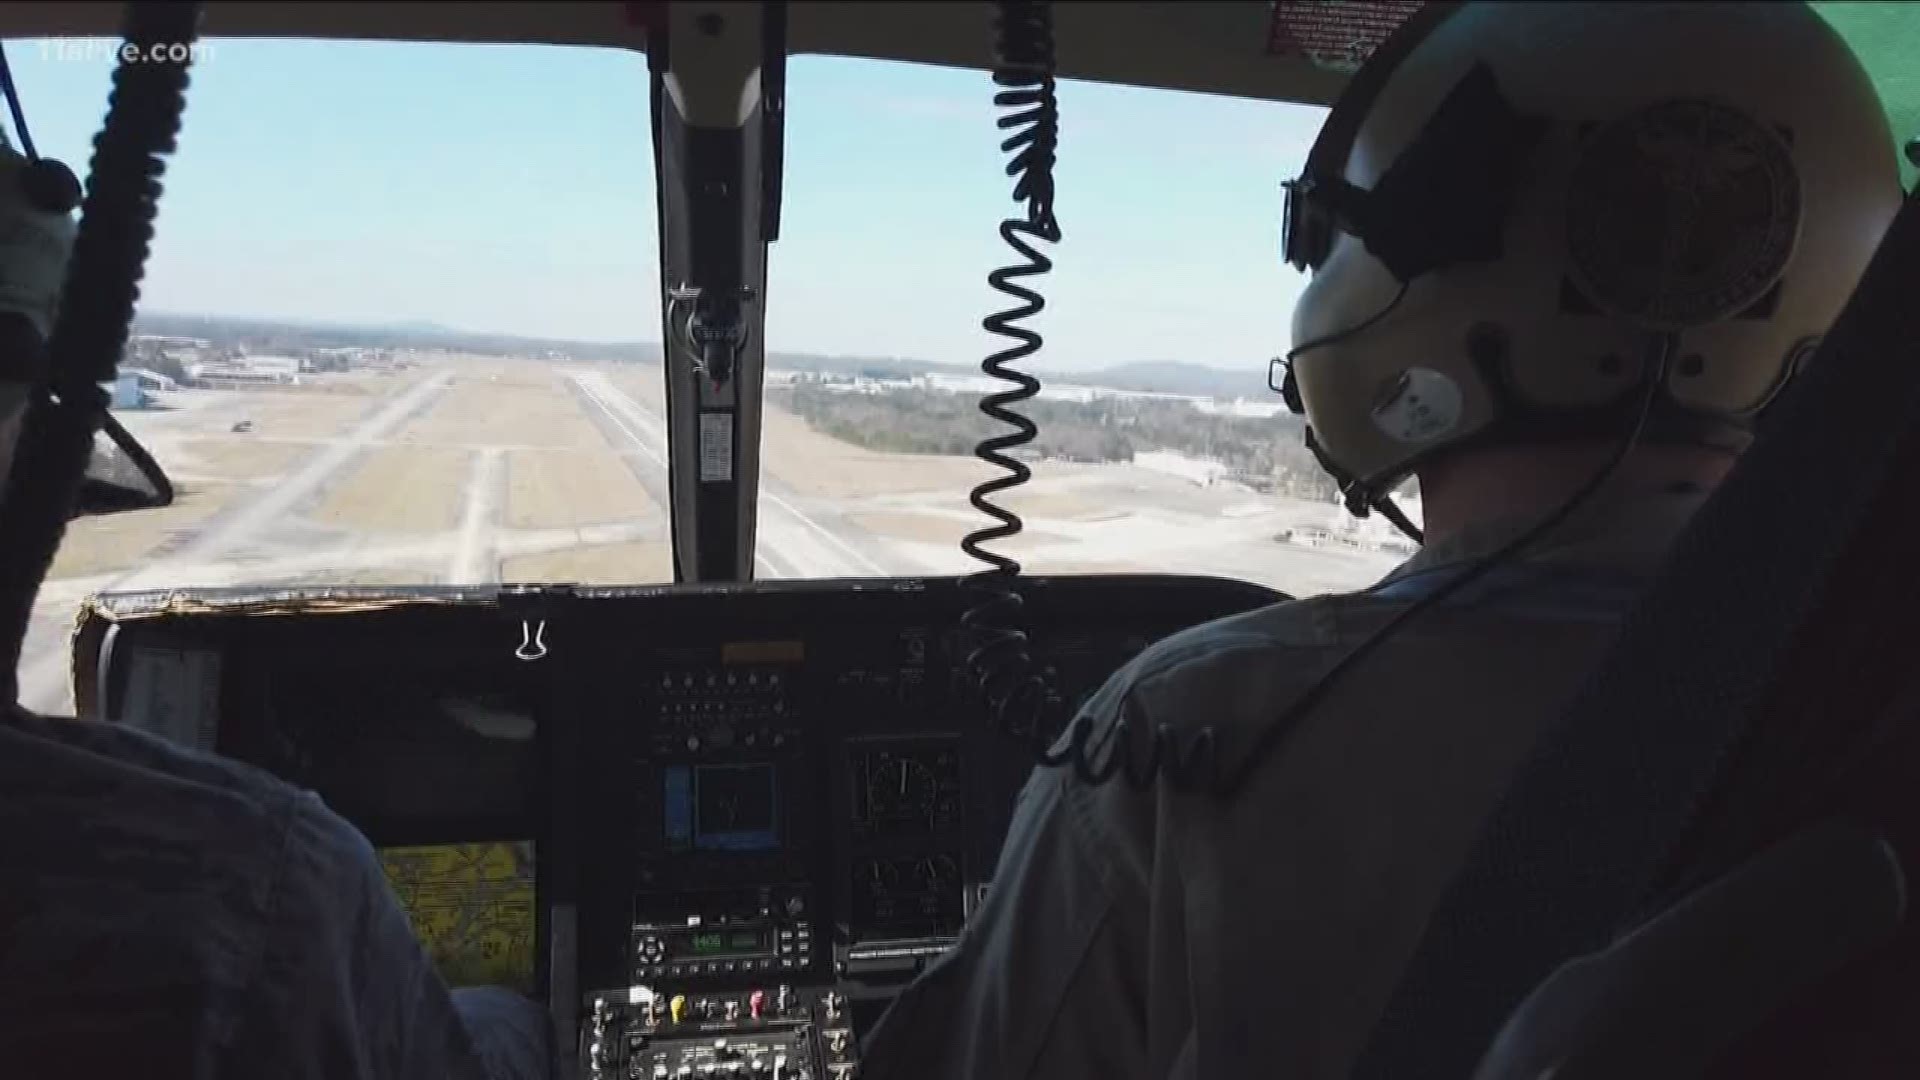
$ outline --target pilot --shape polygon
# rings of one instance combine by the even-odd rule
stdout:
[[[294,1080],[532,1080],[554,1074],[554,1035],[543,1007],[504,989],[448,990],[423,952],[366,839],[313,795],[242,764],[177,747],[142,732],[108,724],[37,716],[10,705],[0,711],[0,1063],[8,1076],[215,1078],[240,1077]],[[0,353],[9,366],[0,377],[0,479],[10,475],[26,402],[20,375],[48,324],[60,268],[34,261],[58,246],[13,244],[0,251]],[[14,198],[18,155],[0,159],[0,223],[7,235],[59,235],[58,219]]]
[[[1431,5],[1372,56],[1332,111],[1290,212],[1289,256],[1314,274],[1294,313],[1290,387],[1321,460],[1353,501],[1373,506],[1412,476],[1424,498],[1424,546],[1371,589],[1286,602],[1180,633],[1126,665],[1085,708],[1091,761],[1131,749],[1142,762],[1161,724],[1184,746],[1211,730],[1218,783],[1088,781],[1071,768],[1038,768],[1023,791],[986,900],[955,946],[901,994],[866,1039],[870,1080],[1274,1077],[1333,1080],[1350,1074],[1420,940],[1426,922],[1543,723],[1561,714],[1638,592],[1847,300],[1902,199],[1893,133],[1867,75],[1840,37],[1805,4],[1557,3]]]

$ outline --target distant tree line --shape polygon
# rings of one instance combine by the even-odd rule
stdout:
[[[524,357],[561,353],[577,360],[649,363],[658,363],[662,354],[657,342],[583,342],[468,332],[429,326],[356,327],[302,325],[271,320],[152,313],[136,317],[135,333],[201,338],[251,354],[294,355],[306,350],[333,348],[439,349],[485,356]]]
[[[1086,402],[1049,399],[1031,399],[1015,407],[1037,425],[1037,437],[1023,449],[1036,456],[1069,462],[1127,462],[1140,452],[1167,450],[1223,463],[1233,479],[1258,489],[1303,497],[1331,499],[1337,492],[1304,445],[1301,420],[1285,412],[1265,419],[1207,413],[1187,401],[1102,396]],[[982,438],[1013,431],[980,412],[981,395],[916,388],[888,388],[873,392],[836,391],[821,383],[803,382],[768,389],[768,400],[806,420],[817,431],[868,449],[901,453],[971,455]]]

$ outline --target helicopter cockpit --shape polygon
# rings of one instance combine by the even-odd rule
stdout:
[[[182,16],[170,68],[193,72],[162,106],[107,121],[181,128],[178,162],[190,161],[219,61],[257,44],[439,43],[477,54],[522,48],[606,54],[632,69],[615,111],[651,128],[654,295],[657,340],[636,346],[406,324],[344,327],[130,310],[100,446],[128,480],[104,486],[68,540],[72,570],[42,586],[14,676],[20,700],[240,759],[318,793],[376,846],[423,943],[450,984],[505,984],[545,1002],[571,1076],[856,1078],[861,1035],[906,983],[949,948],[986,896],[1017,792],[1089,696],[1146,646],[1179,630],[1304,594],[1373,581],[1418,541],[1417,493],[1383,505],[1300,479],[1312,467],[1221,445],[1291,421],[1262,357],[1196,391],[1137,372],[1105,382],[1047,367],[1048,274],[1069,252],[1081,190],[1064,180],[1076,122],[1055,81],[1299,107],[1300,151],[1360,60],[1420,4],[828,2],[239,3]],[[793,199],[800,65],[821,57],[918,65],[977,94],[977,116],[938,100],[901,123],[939,128],[1007,187],[970,231],[1001,241],[969,275],[989,283],[950,337],[991,356],[957,366],[797,353],[782,340],[780,242],[807,209]],[[0,12],[17,140],[46,107],[39,71],[88,53],[95,105],[109,64],[137,74],[143,60],[110,45],[130,24],[120,3],[18,3]],[[439,180],[365,156],[423,216],[465,170],[520,170],[525,194],[570,163],[527,156],[504,129],[491,159],[439,162]],[[1294,559],[1298,575],[1257,576],[1223,554],[1154,573],[1152,555],[1209,538]],[[847,265],[805,294],[851,296],[847,309],[912,304],[913,281],[862,294],[879,267]],[[1146,759],[1111,766],[1130,784],[1209,768],[1205,748],[1154,742]],[[644,201],[643,157],[608,147],[613,164],[590,184]],[[513,86],[556,126],[582,85]],[[336,109],[381,110],[342,50]],[[839,171],[848,215],[897,178]],[[645,527],[592,508],[596,498],[655,508]],[[179,522],[144,532],[105,552],[120,521]],[[1280,270],[1277,223],[1245,222]],[[1263,179],[1275,217],[1293,160]],[[845,141],[868,137],[827,118],[804,129]],[[909,453],[934,462],[913,485],[896,479]],[[1126,493],[1176,510],[1127,518]],[[421,481],[397,496],[378,487],[382,470]],[[1902,68],[1898,45],[1883,45],[1874,73]],[[1181,169],[1210,170],[1197,141]],[[555,203],[586,184],[553,179]],[[567,217],[586,247],[595,222]],[[911,234],[860,240],[911,248]],[[170,233],[167,195],[151,228]],[[1836,26],[1865,17],[1829,4]],[[530,276],[554,260],[523,252]]]

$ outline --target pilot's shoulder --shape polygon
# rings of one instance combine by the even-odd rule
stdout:
[[[1162,758],[1198,752],[1196,740],[1217,745],[1204,752],[1223,768],[1320,680],[1337,661],[1405,604],[1366,592],[1353,592],[1284,601],[1189,628],[1159,641],[1122,668],[1088,707],[1096,729],[1105,729],[1123,719],[1134,754]]]
[[[1339,593],[1283,601],[1191,627],[1162,639],[1142,652],[1126,669],[1130,690],[1155,694],[1196,690],[1255,677],[1262,679],[1302,675],[1302,665],[1316,667],[1320,659],[1352,642],[1356,627],[1376,612],[1395,605],[1366,593]]]
[[[1158,792],[1167,784],[1181,789],[1228,769],[1268,725],[1321,678],[1354,641],[1398,606],[1368,593],[1346,593],[1284,601],[1195,626],[1158,641],[1120,668],[1083,708],[1072,733],[1079,735],[1079,749],[1065,736],[1053,749],[1070,761],[1077,756],[1091,773],[1110,776],[1108,783],[1076,783],[1074,768],[1060,768],[1056,784],[1078,825],[1110,854],[1144,875],[1143,853],[1152,847]]]

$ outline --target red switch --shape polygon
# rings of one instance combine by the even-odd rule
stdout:
[[[751,992],[749,999],[750,1014],[753,1019],[758,1020],[762,1018],[765,1000],[765,990],[756,989]]]

